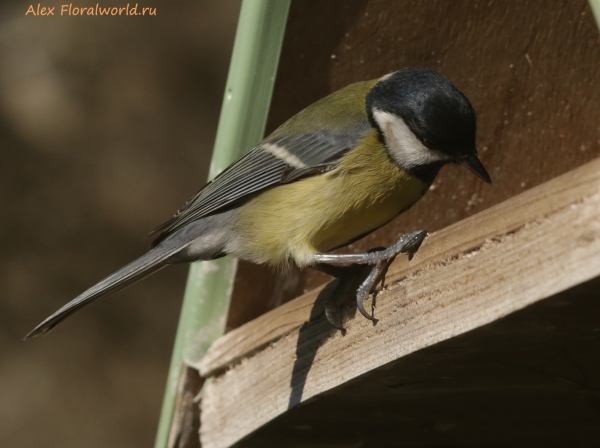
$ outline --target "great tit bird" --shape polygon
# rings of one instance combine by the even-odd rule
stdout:
[[[96,299],[114,292],[172,263],[215,259],[227,254],[243,259],[284,269],[293,263],[301,268],[310,266],[334,273],[339,265],[368,264],[376,266],[358,290],[358,307],[366,317],[373,318],[362,308],[362,301],[389,260],[400,253],[414,252],[427,233],[423,231],[413,232],[402,236],[396,244],[388,249],[369,253],[347,255],[326,253],[358,239],[385,224],[411,207],[426,193],[442,166],[449,164],[461,164],[489,184],[491,179],[478,158],[475,144],[476,114],[468,99],[446,78],[433,70],[422,68],[407,68],[374,80],[352,84],[320,100],[298,113],[201,189],[169,220],[153,231],[158,234],[147,253],[95,285],[51,315],[31,331],[26,338],[46,333],[69,315]]]

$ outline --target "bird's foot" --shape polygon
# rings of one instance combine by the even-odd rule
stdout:
[[[369,295],[394,258],[401,253],[414,255],[429,232],[422,230],[405,234],[393,245],[386,249],[375,249],[366,253],[358,254],[315,254],[315,260],[319,263],[314,267],[337,278],[339,282],[325,304],[325,314],[328,320],[335,328],[343,330],[342,321],[342,305],[348,297],[348,292],[355,291],[357,307],[364,317],[376,323],[377,319],[364,308],[364,301]]]
[[[343,312],[344,304],[356,299],[356,292],[372,270],[372,266],[356,265],[349,266],[328,266],[328,268],[336,268],[336,285],[326,299],[324,308],[325,316],[332,326],[344,332],[343,321]],[[331,275],[332,275],[331,269],[321,269],[319,265],[317,268]]]

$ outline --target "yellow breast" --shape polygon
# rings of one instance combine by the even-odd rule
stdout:
[[[276,187],[261,194],[240,208],[236,220],[236,227],[240,236],[239,249],[237,255],[258,263],[266,263],[277,266],[284,266],[292,260],[301,267],[310,264],[315,253],[326,252],[344,244],[383,225],[414,204],[427,190],[426,184],[397,167],[389,158],[375,131],[367,135],[358,148],[345,155],[336,169],[322,175],[318,175],[293,183]]]

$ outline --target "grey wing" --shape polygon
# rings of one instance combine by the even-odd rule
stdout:
[[[291,182],[332,169],[341,157],[360,140],[366,130],[371,126],[367,123],[361,123],[352,132],[340,135],[320,130],[293,136],[267,139],[235,162],[210,182],[186,203],[171,219],[156,229],[151,233],[162,232],[152,244],[155,245],[173,232],[191,222],[213,213],[217,212],[232,204],[250,197],[254,194],[268,188]]]

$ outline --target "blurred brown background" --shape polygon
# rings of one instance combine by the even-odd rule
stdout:
[[[29,2],[4,0],[0,6],[0,200],[2,208],[0,228],[0,447],[147,447],[153,444],[187,270],[185,266],[173,266],[79,313],[46,338],[22,342],[23,336],[44,317],[109,273],[143,253],[149,242],[140,240],[181,205],[205,182],[241,1],[192,0],[139,2],[157,9],[156,17],[25,17]],[[61,2],[51,1],[42,6],[55,6],[57,15]],[[79,1],[73,6],[89,6],[96,2]],[[112,2],[103,6],[125,6],[127,2]]]

